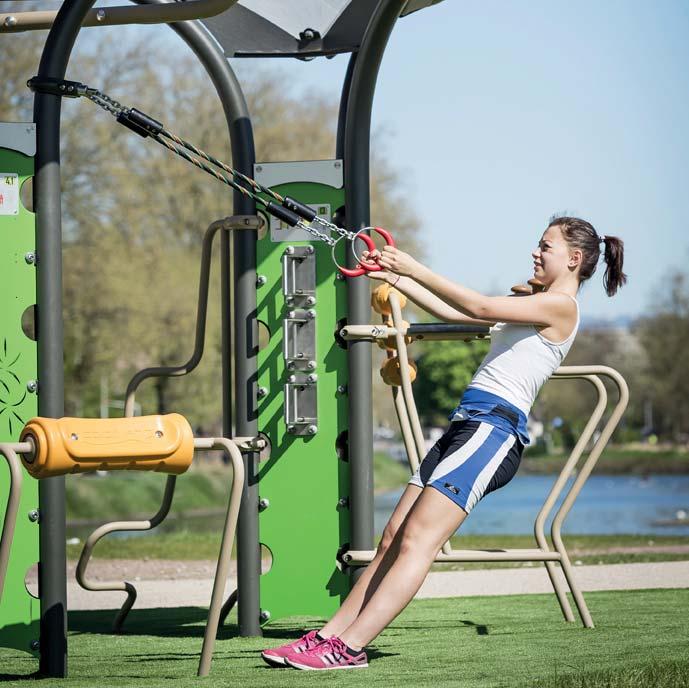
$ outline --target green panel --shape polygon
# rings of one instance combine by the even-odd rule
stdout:
[[[36,301],[35,266],[26,262],[25,255],[35,250],[35,216],[19,203],[18,214],[0,214],[0,442],[17,442],[24,422],[37,414],[37,396],[27,391],[27,382],[37,379],[37,359],[36,344],[23,333],[21,323],[22,313]],[[28,519],[29,511],[38,509],[38,483],[24,473],[22,496],[6,579],[0,606],[0,646],[30,651],[31,642],[39,638],[39,602],[27,592],[24,581],[27,571],[39,560],[38,524]],[[19,185],[33,175],[33,158],[11,150],[0,147],[0,194],[4,208],[8,202],[6,176],[17,173]],[[0,460],[0,513],[3,518],[8,496],[8,473],[4,459]]]
[[[260,540],[272,552],[272,568],[261,577],[261,609],[269,612],[271,620],[292,615],[332,615],[350,589],[349,577],[338,569],[336,557],[339,547],[349,539],[349,511],[347,506],[338,506],[338,500],[349,496],[349,464],[337,457],[335,445],[338,434],[347,427],[347,397],[337,389],[347,384],[347,352],[336,344],[334,337],[337,320],[346,316],[346,282],[338,279],[329,246],[324,241],[273,243],[269,231],[258,243],[258,273],[268,279],[257,291],[258,319],[267,325],[270,335],[267,345],[259,352],[258,385],[269,391],[259,402],[258,429],[269,437],[272,447],[270,458],[261,463],[259,495],[269,500],[270,506],[260,513]],[[310,438],[287,434],[283,413],[284,385],[287,375],[282,349],[282,319],[288,311],[282,291],[282,255],[288,245],[298,246],[313,245],[316,251],[316,336],[318,433]],[[300,182],[273,187],[279,193],[294,197],[307,204],[330,204],[332,212],[344,205],[344,190],[320,184]],[[344,241],[338,245],[338,262],[344,262]]]

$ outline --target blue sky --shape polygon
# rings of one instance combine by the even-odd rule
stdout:
[[[609,319],[643,314],[667,270],[685,267],[689,252],[689,3],[666,0],[659,2],[472,2],[447,0],[399,21],[389,44],[380,72],[373,117],[387,156],[405,177],[404,188],[422,220],[419,230],[429,247],[429,264],[434,270],[482,291],[502,290],[530,276],[530,252],[551,214],[564,211],[587,218],[602,232],[624,238],[629,284],[612,300],[604,295],[601,268],[581,294],[585,315]],[[299,86],[338,96],[348,57],[341,56],[329,61],[262,60],[261,70],[277,69],[294,77]]]

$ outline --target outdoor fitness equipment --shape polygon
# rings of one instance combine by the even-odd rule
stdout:
[[[373,546],[371,356],[372,327],[400,341],[399,327],[371,326],[367,280],[345,280],[334,270],[328,245],[314,234],[277,218],[257,218],[256,206],[264,208],[276,198],[231,173],[235,216],[218,221],[221,235],[223,437],[249,440],[244,452],[245,478],[238,527],[239,634],[258,635],[265,621],[293,614],[327,615],[334,611],[361,568],[344,562],[344,553],[368,552]],[[167,21],[192,49],[209,75],[223,105],[232,147],[232,169],[284,198],[297,198],[336,226],[355,234],[370,226],[369,139],[373,93],[386,42],[399,17],[432,4],[433,0],[368,0],[289,3],[263,0],[261,13],[237,4],[203,23],[180,20],[232,6],[234,0],[206,0],[169,4],[155,0],[142,7],[92,8],[95,0],[65,0],[58,13],[0,13],[0,33],[50,27],[36,83],[63,83],[72,48],[82,25]],[[0,213],[1,236],[0,267],[8,288],[1,293],[0,377],[10,392],[0,385],[0,439],[15,444],[26,420],[35,416],[60,418],[64,415],[61,266],[60,111],[63,94],[35,92],[35,123],[0,124],[0,172],[18,188],[34,175],[35,220],[24,204],[12,201]],[[55,476],[37,481],[23,481],[17,524],[0,607],[0,644],[40,653],[40,672],[52,676],[66,676],[67,645],[64,477]],[[308,57],[352,53],[341,93],[335,160],[256,164],[250,117],[239,85],[225,57]],[[488,334],[462,325],[413,325],[405,333],[413,339],[473,338]],[[198,364],[203,348],[200,308],[193,355],[185,365],[141,371],[129,384],[128,405],[140,381],[157,374],[182,375]],[[25,590],[24,573],[40,558],[40,632],[35,601]],[[142,529],[154,527],[168,511],[176,477],[169,475],[161,508],[150,520],[121,525]],[[107,524],[89,538],[78,567],[83,585],[89,545],[119,524]],[[362,268],[341,241],[333,251],[346,270]],[[413,429],[395,388],[396,407],[408,439]],[[292,524],[298,519],[303,540],[317,545],[307,548],[294,547]],[[261,576],[261,543],[272,553],[272,569]],[[163,135],[163,144],[189,156],[194,149]],[[37,304],[38,343],[28,327],[33,305]],[[345,339],[340,333],[363,327],[369,335]],[[12,491],[2,476],[0,500]],[[128,596],[132,600],[133,586],[118,583]],[[258,453],[259,430],[268,445]],[[233,247],[234,270],[230,278],[230,242]],[[301,519],[305,508],[320,518]],[[324,234],[338,231],[316,222]],[[15,497],[7,508],[17,514]]]
[[[598,400],[593,412],[539,512],[534,525],[537,549],[489,550],[453,550],[448,541],[436,558],[437,562],[482,561],[540,561],[544,563],[566,621],[573,621],[574,617],[563,586],[554,566],[559,561],[583,624],[586,628],[593,628],[594,624],[582,594],[576,582],[572,566],[561,535],[561,529],[564,521],[626,409],[629,397],[628,387],[623,377],[615,370],[606,366],[561,366],[553,375],[553,379],[585,379],[593,384],[598,394]],[[412,474],[416,470],[425,451],[424,441],[413,395],[405,336],[412,329],[404,325],[398,292],[392,288],[376,292],[372,300],[375,309],[385,317],[392,315],[393,327],[346,327],[340,335],[350,341],[356,339],[381,340],[395,334],[399,360],[400,384],[392,388],[395,404]],[[552,521],[551,536],[555,552],[551,550],[544,532],[545,524],[600,422],[607,405],[607,392],[600,377],[608,377],[617,387],[619,398],[612,412],[573,481]],[[370,562],[375,555],[375,550],[343,552],[342,557],[346,563],[361,564]],[[486,334],[487,328],[464,326],[464,333],[447,330],[447,338],[465,337],[473,327],[475,338]],[[512,289],[518,294],[528,294],[542,286],[535,280],[527,286],[519,285]]]
[[[10,466],[11,477],[8,505],[0,541],[0,599],[4,586],[8,556],[14,534],[21,482],[17,454],[21,455],[23,465],[32,477],[42,479],[96,470],[126,470],[153,471],[178,475],[186,471],[191,464],[195,450],[222,449],[233,468],[233,479],[228,504],[209,611],[198,670],[199,677],[209,673],[220,615],[244,481],[244,468],[239,447],[252,451],[259,446],[225,438],[195,438],[187,420],[179,414],[120,419],[46,418],[37,417],[28,422],[21,433],[20,442],[0,444],[0,451]]]

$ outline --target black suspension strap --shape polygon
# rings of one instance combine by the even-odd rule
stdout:
[[[128,108],[104,93],[79,82],[47,78],[39,79],[35,76],[26,83],[32,91],[74,98],[84,97],[114,116],[118,122],[144,138],[149,137],[192,164],[253,200],[268,213],[294,227],[299,227],[319,240],[333,246],[342,238],[355,239],[355,233],[346,230],[318,216],[313,209],[297,200],[279,194],[187,141],[167,130],[162,123],[135,108]],[[312,225],[317,224],[336,233],[336,240]],[[227,176],[205,163],[209,163],[232,176]],[[267,201],[258,193],[264,193],[273,200]]]

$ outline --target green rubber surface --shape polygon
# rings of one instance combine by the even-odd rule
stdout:
[[[258,385],[269,391],[259,402],[258,428],[271,440],[271,457],[261,462],[259,469],[259,497],[268,499],[270,506],[259,514],[260,539],[272,556],[272,568],[261,576],[260,595],[261,609],[269,612],[271,620],[298,614],[329,616],[337,609],[350,588],[349,576],[338,569],[336,557],[339,547],[349,539],[349,511],[347,506],[338,506],[338,500],[349,496],[349,463],[337,456],[335,444],[338,434],[347,428],[347,396],[337,391],[338,385],[346,385],[348,380],[347,353],[334,340],[337,320],[346,316],[346,281],[336,279],[337,270],[331,259],[331,248],[323,242],[272,242],[269,230],[257,245],[258,274],[267,277],[266,283],[257,289],[258,318],[270,332],[267,345],[258,352]],[[282,348],[282,319],[290,309],[285,305],[282,287],[282,255],[288,245],[314,246],[316,254],[316,336],[318,433],[307,438],[288,434],[283,415],[284,390],[287,374]],[[344,190],[321,184],[300,182],[273,187],[278,193],[291,196],[307,204],[330,204],[332,211],[344,205]],[[345,241],[338,245],[338,262],[344,263]]]
[[[37,379],[37,344],[24,334],[21,323],[24,311],[36,303],[35,266],[26,262],[25,255],[35,249],[35,217],[20,202],[17,215],[0,215],[0,442],[17,442],[24,423],[37,414],[37,394],[27,391],[27,382]],[[39,559],[38,524],[29,520],[28,512],[38,509],[38,483],[24,472],[21,501],[4,589],[0,603],[0,646],[15,648],[30,652],[31,642],[39,638],[39,602],[28,593],[24,581],[27,572]],[[20,186],[33,175],[33,159],[15,151],[0,148],[0,177],[17,173]],[[4,517],[9,488],[9,476],[6,462],[0,458],[0,514]]]

